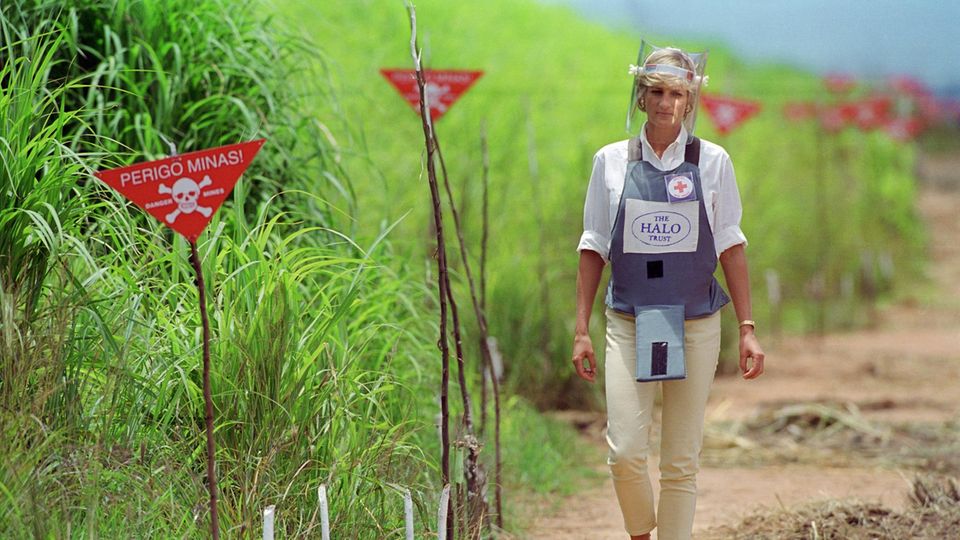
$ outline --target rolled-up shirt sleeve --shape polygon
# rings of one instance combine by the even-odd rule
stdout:
[[[603,154],[599,152],[594,156],[592,171],[585,199],[583,219],[583,230],[577,251],[590,250],[598,253],[607,263],[609,249],[611,229],[611,221],[609,205],[610,194],[605,181],[605,159]]]
[[[729,248],[739,244],[747,245],[747,240],[740,226],[742,215],[742,207],[732,163],[728,155],[724,155],[720,166],[720,180],[716,199],[714,205],[714,238],[716,252],[718,256]]]

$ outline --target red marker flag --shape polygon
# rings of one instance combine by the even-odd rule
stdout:
[[[743,100],[727,97],[716,96],[704,94],[700,97],[704,107],[721,135],[725,135],[759,112],[761,107],[759,102]]]
[[[818,110],[818,119],[823,129],[828,132],[835,133],[840,131],[856,118],[858,110],[856,104],[846,103],[823,106]]]
[[[823,79],[824,86],[831,92],[835,94],[845,94],[857,87],[857,81],[852,76],[840,73],[833,73],[825,76]]]
[[[447,70],[424,70],[425,88],[431,119],[435,121],[442,117],[457,100],[483,75],[483,71]],[[415,77],[415,71],[410,69],[380,69],[381,73],[388,81],[412,107],[416,113],[420,114],[420,96]]]
[[[919,79],[909,76],[896,76],[888,79],[889,86],[901,94],[916,98],[922,96],[929,95],[930,93],[926,86]]]
[[[802,121],[816,116],[817,109],[815,104],[810,102],[790,102],[783,105],[782,112],[785,118],[792,121]]]
[[[891,99],[885,96],[877,95],[853,104],[854,112],[853,122],[862,130],[866,131],[878,128],[886,124],[889,120],[889,116],[892,105]]]
[[[889,136],[894,139],[901,142],[907,142],[912,140],[918,136],[923,130],[923,124],[919,119],[907,117],[893,119],[884,125],[884,129]]]
[[[230,193],[241,175],[247,168],[266,140],[261,139],[253,141],[183,154],[159,160],[137,164],[115,169],[96,172],[97,177],[166,225],[194,242]]]

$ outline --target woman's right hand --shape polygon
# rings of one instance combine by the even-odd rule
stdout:
[[[579,376],[589,382],[594,382],[596,374],[596,364],[594,351],[589,334],[589,328],[590,314],[605,262],[600,254],[589,249],[582,249],[580,255],[577,277],[577,312],[572,360]]]
[[[596,363],[594,350],[589,335],[585,334],[577,334],[574,339],[573,354],[572,360],[578,375],[585,380],[591,383],[595,381],[596,371]]]

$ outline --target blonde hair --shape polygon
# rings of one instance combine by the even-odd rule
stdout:
[[[642,98],[646,88],[656,86],[663,86],[671,88],[680,88],[687,91],[692,101],[700,87],[701,79],[697,74],[695,64],[690,56],[680,49],[669,47],[655,50],[645,59],[644,64],[637,71],[634,82],[637,86],[638,106],[640,110],[646,112],[644,102]],[[689,72],[689,76],[685,77],[679,74],[642,69],[649,65],[672,66]]]

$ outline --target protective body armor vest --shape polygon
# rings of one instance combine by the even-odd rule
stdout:
[[[688,320],[712,315],[730,300],[714,276],[717,263],[714,239],[707,217],[699,169],[701,140],[695,137],[686,146],[684,162],[672,171],[661,171],[642,159],[641,139],[636,137],[628,141],[628,160],[624,186],[612,232],[609,256],[612,273],[607,290],[606,304],[615,311],[634,316],[646,306],[683,306],[683,317]]]

